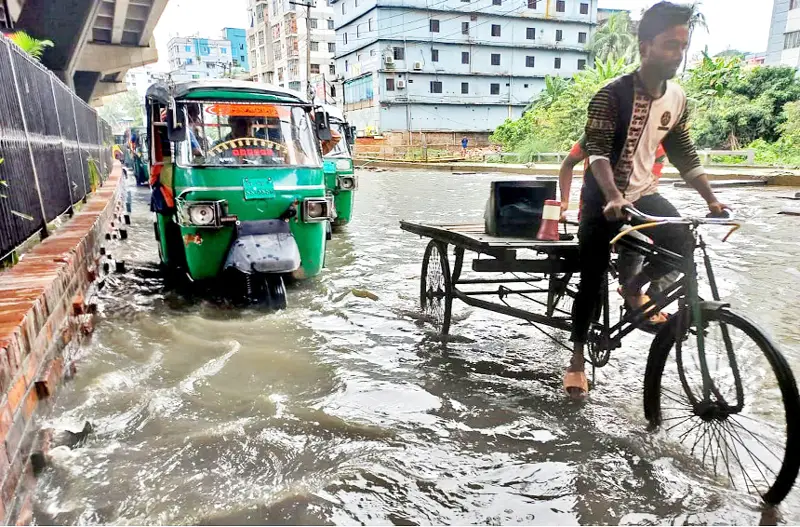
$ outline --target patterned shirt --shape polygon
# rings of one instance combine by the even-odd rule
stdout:
[[[606,201],[591,169],[591,163],[599,159],[605,159],[611,163],[615,183],[626,199],[633,202],[644,196],[657,192],[658,178],[653,172],[658,145],[662,144],[671,162],[679,171],[684,180],[689,181],[705,173],[689,135],[687,99],[681,87],[668,80],[665,92],[660,98],[650,97],[636,73],[623,76],[604,87],[595,95],[589,105],[586,129],[586,145],[590,166],[584,178],[583,196],[585,201],[595,204],[602,204]]]

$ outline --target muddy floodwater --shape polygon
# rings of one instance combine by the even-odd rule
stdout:
[[[59,391],[56,404],[44,425],[78,430],[89,419],[96,429],[83,448],[54,450],[52,466],[42,475],[34,501],[37,524],[464,524],[758,524],[762,519],[758,503],[740,490],[715,482],[664,435],[647,431],[642,408],[642,379],[651,335],[636,331],[600,370],[588,404],[568,404],[560,387],[568,353],[521,321],[454,303],[453,339],[443,343],[417,316],[420,266],[426,242],[398,228],[401,219],[447,223],[481,222],[490,181],[507,175],[454,175],[437,172],[361,172],[353,222],[330,243],[326,269],[317,279],[288,288],[289,309],[278,313],[222,307],[212,301],[189,298],[165,287],[158,266],[147,190],[133,188],[133,223],[128,241],[112,244],[111,255],[126,262],[128,272],[111,276],[101,293],[96,332],[82,350],[77,376]],[[720,229],[707,234],[724,298],[767,329],[800,376],[800,218],[776,214],[796,189],[734,188],[718,193],[748,223],[724,245]],[[663,192],[684,212],[704,212],[698,195],[665,182]],[[794,490],[778,511],[778,522],[800,523],[800,491]],[[354,297],[353,288],[371,291],[378,299]]]

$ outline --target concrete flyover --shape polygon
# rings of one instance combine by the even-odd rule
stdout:
[[[17,17],[12,20],[15,29],[26,31],[37,38],[53,40],[55,46],[46,52],[42,62],[53,71],[85,101],[97,104],[102,97],[127,90],[124,80],[127,69],[157,62],[158,55],[153,37],[153,31],[169,0],[0,0],[8,6],[8,12]]]

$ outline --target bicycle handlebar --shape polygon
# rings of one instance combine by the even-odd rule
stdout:
[[[652,216],[644,213],[632,206],[627,206],[622,209],[633,217],[641,221],[649,223],[660,223],[684,225],[699,225],[701,224],[708,225],[742,226],[740,222],[736,221],[731,211],[726,208],[727,217],[664,217]]]

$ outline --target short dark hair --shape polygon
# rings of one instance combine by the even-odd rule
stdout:
[[[654,5],[644,13],[640,22],[638,30],[638,38],[640,42],[653,40],[656,36],[670,28],[675,26],[688,24],[691,18],[692,10],[690,6],[679,4],[675,4],[667,1],[663,1]]]

